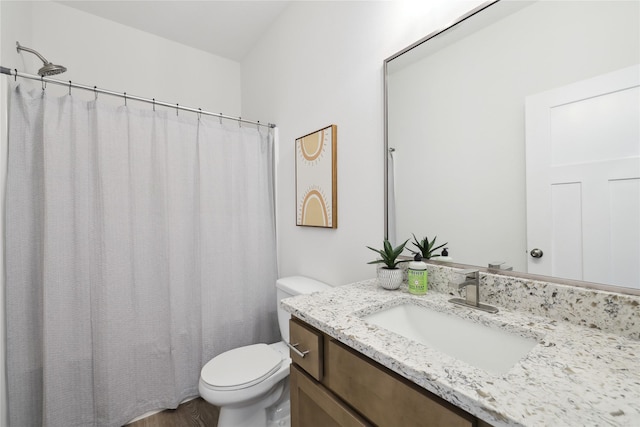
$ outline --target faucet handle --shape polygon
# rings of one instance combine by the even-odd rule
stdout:
[[[491,270],[497,270],[512,271],[513,267],[509,265],[508,265],[503,261],[493,261],[488,263],[488,268]]]
[[[467,278],[476,279],[479,277],[479,270],[477,269],[461,269],[454,272],[457,274],[461,274],[466,276]]]

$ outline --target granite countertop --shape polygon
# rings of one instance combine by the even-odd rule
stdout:
[[[640,426],[640,341],[586,327],[502,308],[495,315],[449,303],[450,295],[430,290],[426,296],[409,295],[405,284],[397,291],[382,290],[372,279],[308,295],[302,295],[282,300],[281,305],[288,312],[422,387],[494,426],[611,426]],[[490,373],[382,328],[366,323],[360,317],[408,301],[434,310],[448,313],[535,339],[538,343],[527,355],[503,375]]]

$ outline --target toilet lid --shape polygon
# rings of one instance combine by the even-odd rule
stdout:
[[[262,381],[279,369],[282,363],[282,355],[266,344],[256,344],[233,349],[216,356],[203,367],[201,373],[201,378],[214,389],[226,389],[230,390],[246,388]]]

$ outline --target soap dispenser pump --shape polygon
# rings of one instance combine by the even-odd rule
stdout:
[[[432,260],[446,262],[453,262],[453,258],[449,256],[448,250],[449,249],[445,247],[442,251],[440,256],[439,256],[432,258]]]

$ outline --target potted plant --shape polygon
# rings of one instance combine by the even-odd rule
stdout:
[[[393,248],[390,242],[386,238],[383,243],[383,249],[377,249],[367,246],[371,250],[379,254],[381,258],[367,263],[370,264],[384,264],[383,266],[377,269],[377,280],[379,285],[385,289],[393,290],[394,289],[398,289],[403,280],[403,271],[397,266],[401,263],[409,261],[407,260],[398,260],[398,256],[402,253],[409,239],[397,247]]]
[[[429,259],[441,256],[438,254],[434,254],[435,251],[447,245],[447,243],[442,244],[434,248],[437,237],[438,236],[434,237],[432,241],[429,241],[428,237],[425,236],[423,240],[418,240],[413,233],[414,242],[411,243],[418,248],[418,251],[409,250],[415,255],[420,255],[424,259]]]

